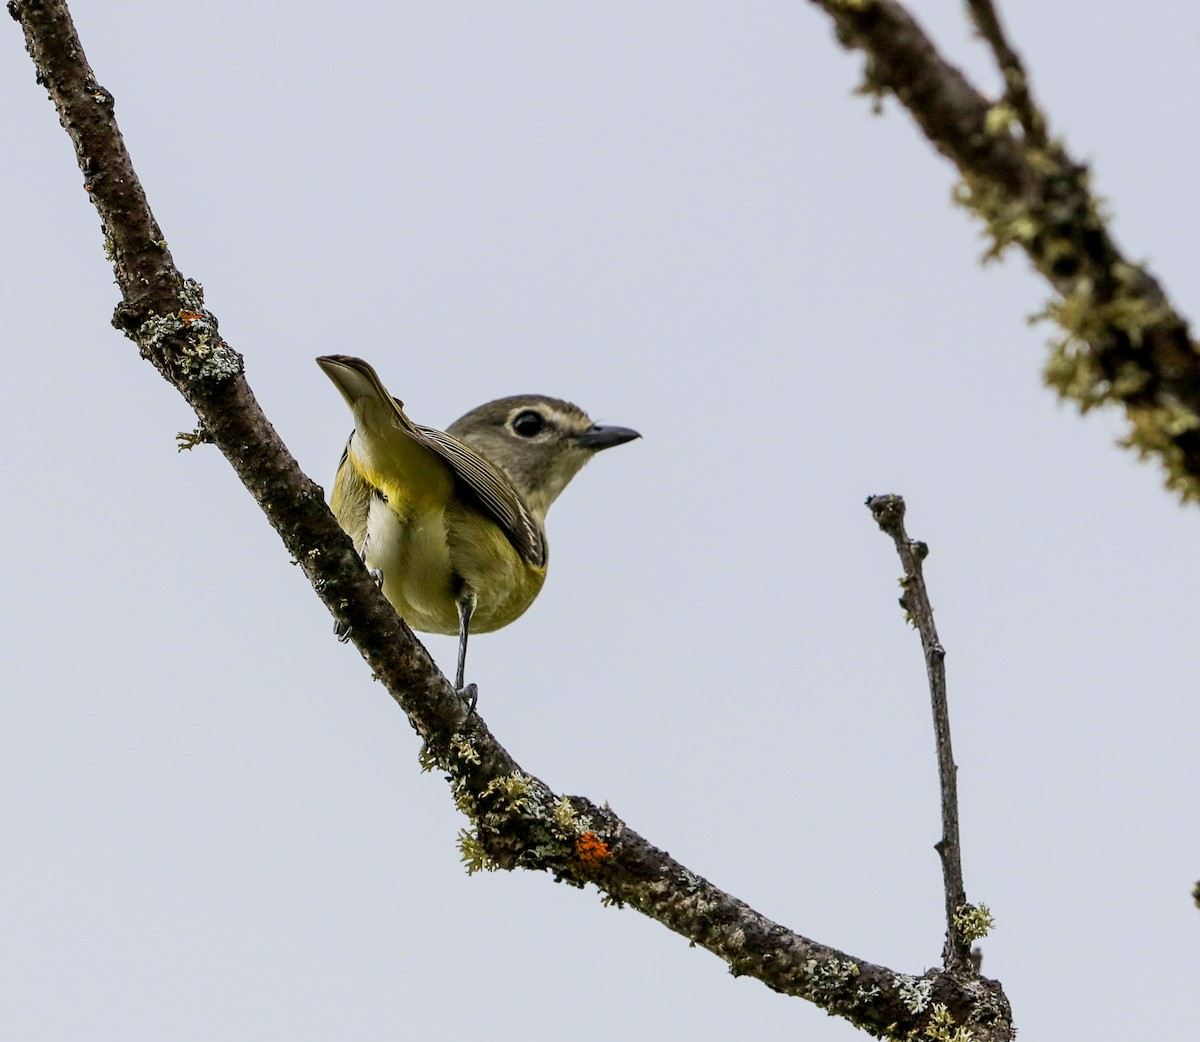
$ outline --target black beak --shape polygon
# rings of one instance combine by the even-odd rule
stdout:
[[[638,432],[629,428],[614,426],[595,425],[576,436],[576,442],[581,446],[596,451],[616,446],[641,437]]]

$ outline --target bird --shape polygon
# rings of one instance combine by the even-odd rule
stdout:
[[[326,355],[315,359],[348,404],[356,424],[341,456],[330,498],[333,513],[398,614],[415,631],[459,636],[455,688],[474,711],[479,688],[463,684],[469,634],[491,632],[512,623],[527,610],[543,587],[549,559],[544,517],[565,486],[597,452],[642,437],[632,428],[595,424],[581,408],[567,401],[538,394],[517,395],[488,402],[463,415],[444,431],[413,423],[367,361],[349,355]]]

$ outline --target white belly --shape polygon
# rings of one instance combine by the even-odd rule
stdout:
[[[454,597],[455,578],[446,537],[445,519],[443,510],[422,510],[414,518],[400,518],[382,499],[372,497],[363,554],[368,568],[379,569],[384,577],[383,593],[411,628],[424,632],[454,634],[458,633],[458,617]]]

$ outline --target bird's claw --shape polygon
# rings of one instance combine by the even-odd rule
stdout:
[[[466,703],[468,710],[468,718],[475,714],[478,698],[478,687],[476,683],[471,683],[455,690],[459,696]]]

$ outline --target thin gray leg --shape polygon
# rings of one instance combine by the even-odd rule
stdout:
[[[475,684],[464,686],[465,663],[471,617],[477,604],[474,592],[469,589],[465,589],[456,602],[460,621],[459,634],[459,645],[455,686],[457,691],[467,700],[471,712],[474,711],[478,696],[478,690]]]

